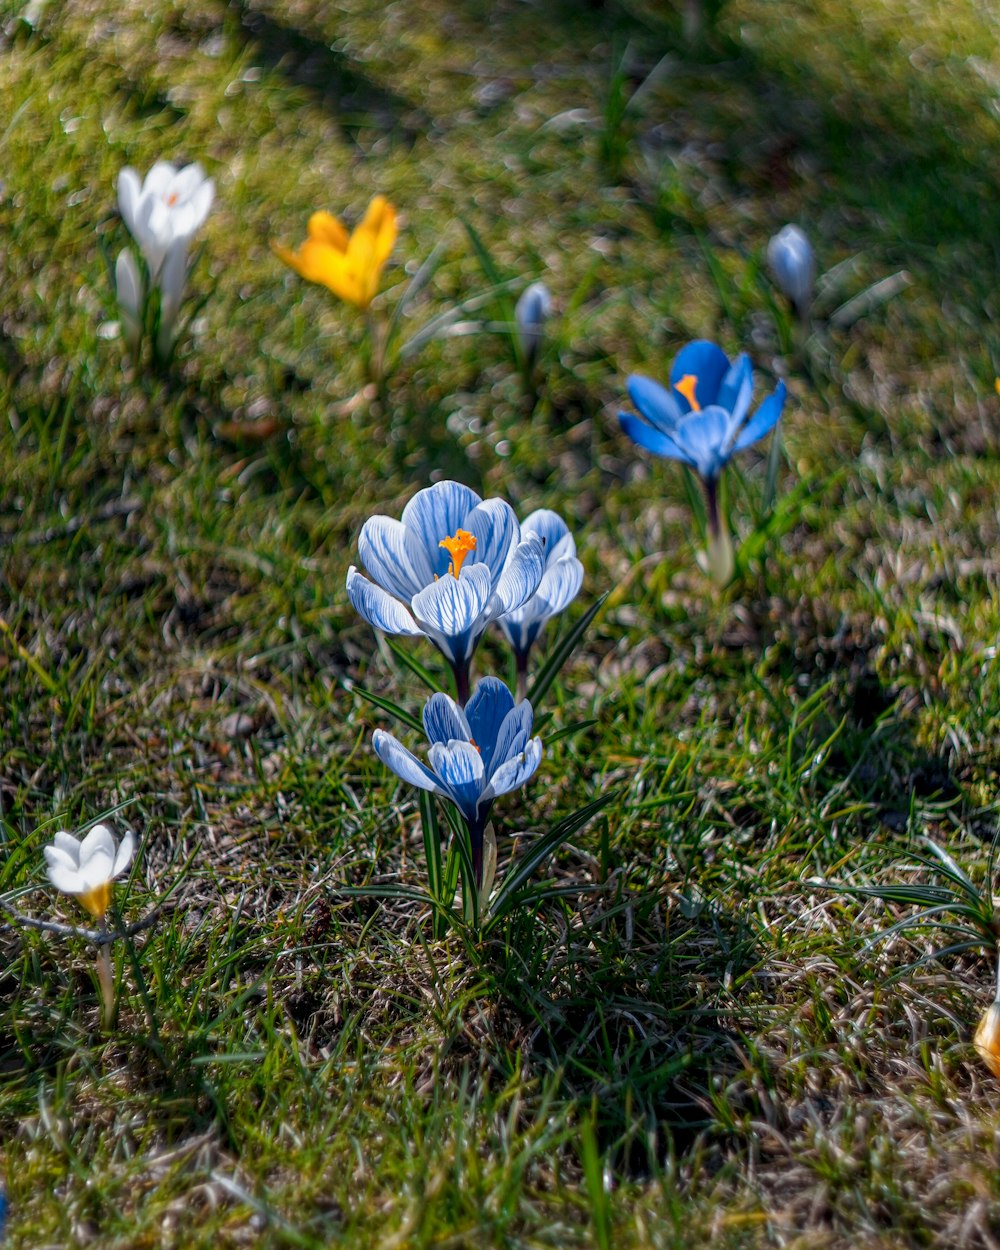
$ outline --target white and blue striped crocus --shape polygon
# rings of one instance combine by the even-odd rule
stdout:
[[[537,770],[543,752],[540,738],[531,738],[533,711],[529,701],[516,702],[503,681],[489,677],[481,679],[464,710],[448,694],[434,693],[423,707],[423,725],[430,744],[427,766],[388,732],[375,730],[372,744],[381,761],[403,780],[419,788],[443,796],[454,804],[468,828],[470,852],[477,890],[482,888],[484,835],[495,799],[524,785]]]
[[[628,394],[644,420],[631,413],[619,413],[622,428],[636,443],[658,455],[685,463],[700,476],[706,493],[709,534],[708,564],[713,577],[722,586],[730,580],[734,566],[732,543],[718,504],[718,480],[731,457],[770,433],[780,418],[786,395],[784,381],[749,415],[753,389],[752,367],[748,355],[742,354],[732,363],[715,343],[699,339],[682,348],[671,369],[669,389],[646,377],[634,374],[627,381]]]
[[[551,510],[539,509],[529,515],[521,525],[521,533],[538,533],[544,548],[545,570],[537,590],[529,600],[500,619],[499,624],[515,654],[519,696],[523,698],[526,690],[529,651],[549,619],[560,613],[575,599],[582,585],[583,567],[577,556],[574,539],[563,519]]]
[[[469,669],[473,652],[487,626],[524,604],[538,589],[545,567],[544,544],[535,532],[522,533],[512,508],[503,499],[484,499],[462,484],[445,480],[419,492],[407,504],[399,521],[378,514],[364,524],[359,539],[359,554],[368,578],[352,565],[347,576],[347,592],[354,607],[368,623],[388,634],[428,637],[453,667],[459,703],[465,705],[469,691]]]

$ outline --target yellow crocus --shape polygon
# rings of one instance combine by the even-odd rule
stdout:
[[[371,202],[362,221],[350,235],[340,221],[328,212],[318,211],[310,217],[306,239],[295,252],[274,242],[273,247],[278,256],[305,279],[325,286],[337,296],[363,310],[367,309],[377,292],[380,275],[391,252],[397,236],[397,212],[384,196],[376,196]]]

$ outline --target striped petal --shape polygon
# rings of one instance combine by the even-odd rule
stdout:
[[[470,740],[473,736],[466,715],[451,697],[441,692],[433,694],[425,704],[423,711],[423,724],[429,743],[445,743],[454,739]]]
[[[418,636],[424,632],[403,605],[384,590],[360,574],[354,565],[348,571],[346,587],[351,603],[362,618],[374,627],[388,634]]]
[[[407,543],[408,531],[403,523],[382,515],[375,515],[365,522],[358,539],[359,555],[368,574],[376,583],[391,594],[407,602],[432,579],[433,575],[427,568],[421,569],[422,576],[416,571]],[[418,558],[426,566],[426,562],[421,551]]]
[[[544,548],[538,534],[528,533],[517,546],[496,586],[489,608],[490,619],[496,619],[526,602],[536,591],[543,575],[545,566]]]
[[[466,517],[482,502],[479,495],[466,486],[453,481],[443,481],[417,492],[404,509],[400,520],[413,533],[415,542],[424,554],[432,575],[445,576],[451,557],[439,545],[443,538],[453,536],[458,528],[463,527]]]
[[[375,752],[385,765],[404,781],[426,791],[442,794],[446,793],[435,775],[393,736],[385,731],[379,729],[374,732],[372,741]]]

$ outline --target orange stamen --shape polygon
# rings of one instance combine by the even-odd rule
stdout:
[[[696,397],[697,375],[686,374],[678,382],[674,384],[674,388],[687,400],[693,412],[697,412],[702,409]]]
[[[167,205],[172,207],[175,206],[178,200],[178,195],[176,192],[172,192],[166,197],[166,201]]]
[[[446,537],[440,541],[439,546],[447,550],[452,557],[452,561],[449,565],[448,572],[455,577],[459,576],[463,562],[470,552],[476,549],[477,542],[476,537],[468,531],[458,529],[453,537]]]

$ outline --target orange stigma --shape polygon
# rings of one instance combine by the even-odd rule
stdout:
[[[674,384],[674,388],[687,400],[693,412],[697,412],[702,409],[696,397],[697,375],[686,374],[678,382]]]
[[[454,537],[446,537],[440,541],[439,546],[447,550],[452,557],[452,561],[449,565],[448,573],[458,578],[462,565],[469,553],[476,549],[477,542],[476,537],[467,531],[458,528]]]

